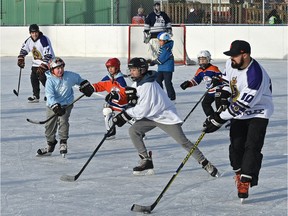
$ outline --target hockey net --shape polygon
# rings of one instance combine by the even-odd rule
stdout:
[[[130,25],[129,27],[128,38],[128,61],[133,58],[136,57],[142,57],[146,59],[151,59],[150,53],[148,50],[149,44],[145,44],[143,41],[144,37],[143,35],[144,25]],[[172,39],[174,42],[173,51],[174,59],[176,64],[186,64],[186,29],[185,25],[173,25],[172,27],[172,31],[173,35]]]

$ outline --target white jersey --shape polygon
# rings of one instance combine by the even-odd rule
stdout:
[[[261,118],[269,119],[273,112],[274,108],[272,100],[272,85],[271,80],[269,76],[265,70],[257,61],[253,59],[250,63],[245,69],[241,70],[235,69],[231,67],[231,58],[226,63],[225,69],[223,73],[223,79],[230,83],[222,88],[227,91],[228,91],[232,94],[231,98],[230,105],[227,109],[220,114],[220,118],[227,120],[232,118],[236,119],[240,119]]]
[[[35,41],[30,37],[24,42],[20,51],[20,55],[26,56],[30,51],[32,54],[32,66],[34,67],[38,67],[42,64],[40,63],[47,64],[50,59],[53,58],[54,58],[54,52],[50,41],[48,37],[44,36],[42,32],[39,32],[39,38]]]
[[[164,91],[156,81],[151,82],[145,82],[137,87],[136,81],[131,86],[137,89],[137,93],[138,99],[136,106],[126,109],[126,113],[137,120],[144,118],[160,123],[168,125],[174,125],[172,124],[182,123],[182,121],[178,115],[175,106],[168,97]]]

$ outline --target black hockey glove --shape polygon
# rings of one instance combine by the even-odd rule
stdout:
[[[46,71],[48,70],[48,66],[46,64],[42,63],[40,63],[42,64],[38,67],[36,72],[38,76],[43,76]]]
[[[179,86],[184,90],[189,87],[192,87],[192,85],[191,81],[187,81],[189,80],[185,81]]]
[[[227,108],[230,104],[229,100],[228,99],[230,96],[231,98],[231,93],[225,90],[221,89],[217,89],[215,95],[215,102],[217,110],[220,108],[218,107],[222,107],[222,110],[226,110]]]
[[[82,92],[85,96],[90,97],[92,95],[95,90],[93,86],[92,86],[88,80],[83,80],[85,81],[81,82],[79,89],[81,93]]]
[[[126,88],[125,86],[125,91],[127,98],[128,104],[131,106],[135,106],[137,103],[138,99],[137,92],[136,88],[131,87],[127,86]]]
[[[153,66],[157,64],[157,62],[158,61],[154,60],[150,62],[150,66]]]
[[[204,130],[203,128],[203,132],[208,133],[212,133],[219,129],[227,120],[224,120],[220,118],[219,113],[216,112],[214,113],[208,117],[207,118],[203,124]]]
[[[20,68],[24,68],[25,66],[25,57],[23,55],[19,55],[18,58],[17,64]]]
[[[61,106],[59,103],[55,103],[57,104],[53,104],[51,107],[51,108],[56,115],[61,116],[65,114],[66,110],[62,107]]]
[[[110,93],[106,95],[105,100],[107,102],[112,102],[112,100],[114,100],[118,101],[120,98],[118,92],[114,91],[111,91]]]
[[[126,122],[131,120],[132,118],[124,111],[123,111],[117,115],[113,118],[113,122],[119,127],[122,127]]]
[[[213,88],[222,84],[222,78],[219,76],[213,76],[212,78],[211,87],[209,88]]]

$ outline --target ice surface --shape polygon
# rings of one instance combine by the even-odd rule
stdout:
[[[156,175],[152,176],[132,176],[132,169],[138,162],[138,156],[128,136],[128,123],[121,128],[117,128],[117,140],[105,141],[77,181],[73,182],[65,182],[60,180],[61,175],[75,175],[79,172],[103,137],[105,132],[104,120],[102,115],[103,97],[94,94],[91,98],[83,98],[75,104],[70,120],[70,137],[68,141],[68,155],[63,159],[57,146],[51,157],[41,158],[35,156],[37,149],[45,146],[44,125],[37,125],[27,122],[26,118],[37,120],[45,120],[45,104],[43,100],[44,92],[42,86],[40,103],[34,104],[27,103],[27,97],[32,95],[30,80],[30,58],[26,58],[26,67],[22,72],[20,91],[17,98],[13,93],[13,89],[17,90],[19,70],[16,64],[16,57],[1,57],[1,216],[25,216],[75,215],[88,216],[93,215],[114,216],[143,215],[129,211],[133,203],[148,206],[155,201],[187,154],[176,142],[159,129],[155,129],[147,134],[148,138],[145,142],[148,149],[153,151],[153,157]],[[222,177],[216,179],[209,176],[192,157],[188,161],[153,211],[152,215],[167,216],[212,216],[265,215],[282,216],[287,215],[287,62],[282,60],[258,60],[267,70],[272,79],[275,111],[270,121],[266,136],[263,152],[264,157],[258,186],[251,188],[249,197],[243,205],[238,198],[228,157],[229,131],[223,127],[215,133],[205,135],[199,146],[205,155],[222,172]],[[184,91],[178,86],[184,81],[192,77],[198,66],[177,66],[173,81],[177,96],[177,110],[183,120],[205,91],[203,84]],[[81,73],[82,78],[86,78],[93,82],[98,82],[107,72],[105,66],[106,58],[83,58],[63,58],[66,63],[66,69]],[[194,142],[201,133],[202,125],[205,117],[200,103],[182,127],[187,135]],[[224,66],[225,60],[215,60],[214,63],[222,70]],[[121,68],[124,73],[127,65],[125,59],[121,59]],[[82,95],[75,87],[75,98]]]

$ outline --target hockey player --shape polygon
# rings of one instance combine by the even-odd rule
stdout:
[[[45,73],[48,69],[48,61],[54,57],[54,52],[50,41],[48,37],[43,34],[39,29],[39,27],[36,23],[29,26],[30,37],[23,43],[22,47],[18,56],[18,60],[17,65],[21,68],[25,68],[25,56],[32,52],[32,63],[31,74],[30,78],[32,86],[33,92],[33,96],[28,98],[28,102],[31,103],[39,102],[40,94],[40,85],[39,80],[45,87],[46,78]]]
[[[169,34],[165,32],[160,32],[157,37],[159,42],[160,48],[158,52],[157,59],[152,61],[149,66],[153,66],[156,64],[158,65],[157,78],[156,80],[161,87],[163,88],[163,81],[164,81],[168,96],[169,97],[171,101],[175,102],[176,98],[176,94],[173,85],[172,81],[174,69],[174,57],[172,51],[174,43],[174,42]]]
[[[264,142],[265,135],[269,119],[273,113],[272,90],[272,84],[269,76],[263,67],[254,59],[250,56],[251,48],[248,42],[240,40],[232,41],[229,51],[223,53],[231,57],[226,63],[225,69],[223,73],[223,79],[229,83],[223,86],[221,93],[222,101],[224,106],[229,105],[228,97],[230,97],[230,104],[226,110],[220,113],[214,113],[205,120],[204,125],[204,132],[211,133],[219,129],[227,120],[231,119],[229,155],[231,165],[235,173],[235,180],[238,191],[238,197],[242,200],[248,197],[248,193],[249,187],[257,186],[263,156],[261,152]]]
[[[159,48],[159,44],[157,38],[157,37],[160,32],[166,32],[170,34],[172,37],[172,28],[171,21],[168,15],[164,12],[160,10],[160,3],[156,2],[153,7],[153,12],[152,12],[145,18],[144,31],[144,43],[149,43],[149,51],[151,54],[152,60],[156,60]]]
[[[104,91],[109,92],[105,98],[106,103],[104,105],[103,112],[105,124],[107,131],[111,128],[112,124],[112,118],[115,114],[114,115],[114,111],[122,111],[125,107],[127,105],[127,101],[125,92],[125,88],[127,85],[123,75],[120,69],[120,62],[118,58],[109,58],[105,64],[106,68],[107,68],[108,74],[99,82],[92,84],[96,92],[102,92]],[[116,128],[114,127],[111,132],[111,133],[107,135],[106,140],[114,139],[116,134]]]
[[[182,121],[178,115],[174,105],[163,90],[156,81],[156,71],[152,71],[148,70],[148,62],[143,58],[132,58],[128,64],[128,67],[130,71],[131,79],[135,82],[131,85],[134,91],[126,92],[128,98],[138,98],[136,105],[128,108],[113,118],[113,122],[118,126],[121,127],[128,121],[135,123],[129,128],[129,135],[141,159],[140,165],[133,168],[133,174],[138,175],[148,175],[154,173],[153,168],[154,168],[152,160],[152,151],[148,152],[142,138],[146,132],[150,131],[156,127],[158,127],[168,134],[185,149],[188,151],[193,147],[193,143],[189,141],[183,132],[181,125],[182,125]],[[197,147],[192,155],[198,163],[200,163],[207,172],[213,177],[218,176],[217,168],[209,162]]]
[[[199,67],[196,72],[193,78],[184,82],[179,86],[184,90],[187,88],[192,87],[199,85],[202,81],[204,82],[207,90],[209,89],[208,93],[204,98],[202,102],[202,107],[204,112],[207,117],[212,114],[214,113],[214,108],[213,110],[212,104],[215,100],[215,94],[216,90],[220,88],[221,83],[219,80],[219,84],[215,86],[212,82],[212,77],[221,77],[222,75],[220,71],[217,66],[211,64],[211,55],[209,51],[207,50],[202,50],[197,55]],[[211,87],[214,86],[216,87]]]
[[[47,119],[56,114],[56,117],[47,122],[45,126],[45,134],[47,141],[47,146],[38,150],[37,152],[38,156],[49,156],[54,150],[57,143],[56,137],[57,127],[60,140],[60,153],[64,158],[67,153],[67,141],[69,137],[69,119],[70,115],[73,105],[69,106],[74,100],[74,96],[73,85],[80,85],[79,90],[86,95],[85,96],[89,97],[93,94],[94,90],[93,86],[88,81],[81,78],[79,74],[69,71],[64,71],[65,64],[63,60],[59,57],[55,57],[49,61],[48,65],[50,70],[46,72],[47,80],[45,90],[46,95],[47,99],[47,106],[46,113]]]

